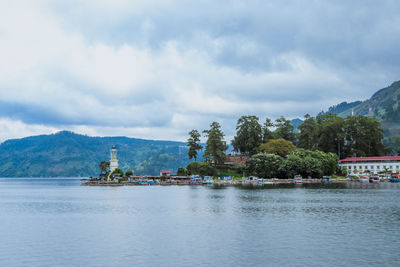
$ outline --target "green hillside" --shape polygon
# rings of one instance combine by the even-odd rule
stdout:
[[[124,170],[132,169],[135,174],[140,174],[157,175],[161,169],[172,170],[174,173],[178,167],[185,166],[189,163],[187,152],[186,143],[180,142],[147,140],[123,137],[91,137],[77,134],[70,132],[64,131],[56,134],[35,136],[20,139],[8,140],[0,145],[0,177],[58,177],[81,176],[91,176],[98,175],[99,171],[98,165],[101,160],[109,160],[109,151],[112,145],[116,145],[118,149],[118,156],[120,167]]]
[[[400,109],[399,105],[400,95],[400,81],[398,81],[393,83],[388,87],[382,89],[378,91],[369,99],[358,104],[354,106],[344,110],[338,114],[343,117],[348,116],[352,114],[352,109],[354,109],[354,115],[364,115],[370,117],[375,117],[379,119],[382,123],[385,133],[385,137],[400,136]]]

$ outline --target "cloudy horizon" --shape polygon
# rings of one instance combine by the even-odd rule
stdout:
[[[125,136],[137,138],[184,141],[191,129],[206,130],[212,121],[220,122],[228,140],[234,135],[237,119],[242,115],[258,115],[262,124],[266,117],[302,118],[305,113],[314,115],[330,106],[346,101],[366,100],[375,92],[400,79],[400,51],[398,47],[400,40],[400,1],[287,1],[231,0],[211,1],[159,0],[145,1],[111,0],[53,1],[45,0],[29,1],[0,1],[0,142],[8,139],[67,130],[93,136]]]

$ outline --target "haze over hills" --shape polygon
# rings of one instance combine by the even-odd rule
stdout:
[[[118,149],[118,156],[120,168],[124,170],[132,169],[135,174],[148,175],[157,175],[161,169],[176,171],[178,167],[186,166],[190,161],[187,155],[187,147],[185,142],[163,141],[147,140],[124,137],[92,137],[81,135],[66,131],[63,131],[55,134],[35,136],[18,139],[8,140],[0,145],[0,177],[57,177],[90,176],[98,175],[99,171],[98,164],[103,160],[109,160],[109,151],[112,145],[116,145]]]

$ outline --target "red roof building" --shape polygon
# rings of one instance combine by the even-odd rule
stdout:
[[[367,172],[371,173],[376,174],[382,171],[400,172],[400,156],[381,156],[377,157],[352,157],[343,159],[338,162],[340,166],[347,169],[347,173],[350,175],[355,175],[361,173]]]

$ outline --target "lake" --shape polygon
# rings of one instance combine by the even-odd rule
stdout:
[[[89,187],[80,185],[80,179],[52,179],[0,178],[0,266],[310,266],[400,266],[400,185],[391,183],[371,184],[354,183],[324,186],[318,185],[246,187],[224,186],[220,187],[200,186]]]

